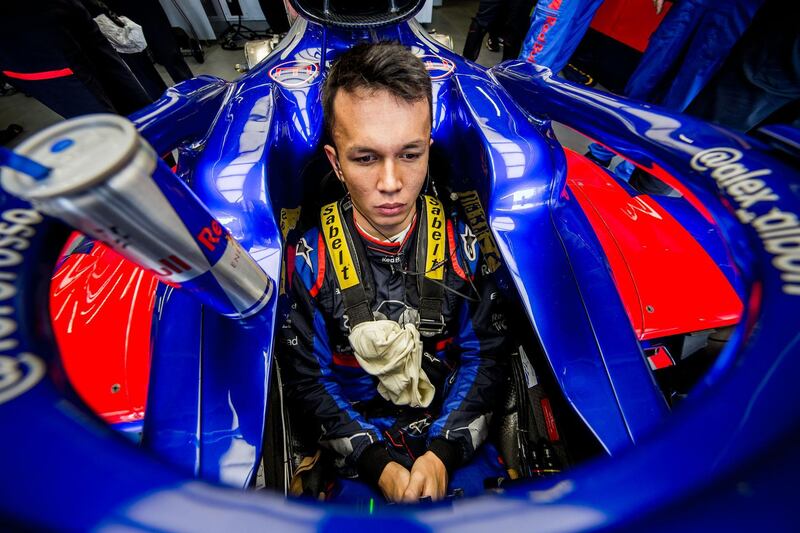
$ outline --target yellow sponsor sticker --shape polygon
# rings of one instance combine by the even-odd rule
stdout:
[[[489,227],[487,218],[484,210],[481,204],[478,194],[475,190],[457,193],[461,204],[467,217],[467,221],[477,239],[489,272],[494,272],[501,264],[500,254],[493,236]]]
[[[339,284],[340,289],[344,290],[359,284],[358,273],[354,265],[349,248],[347,244],[339,210],[336,201],[323,207],[321,211],[321,219],[323,234]]]
[[[445,250],[446,246],[445,239],[445,219],[443,206],[439,200],[430,196],[424,195],[426,211],[427,231],[427,243],[425,267],[425,276],[430,279],[443,280]]]
[[[300,216],[301,210],[301,206],[296,208],[282,208],[280,212],[280,218],[279,223],[282,236],[285,240],[289,232],[290,231],[295,228]]]

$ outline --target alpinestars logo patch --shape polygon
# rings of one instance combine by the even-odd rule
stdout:
[[[308,245],[305,238],[301,238],[297,244],[296,249],[296,256],[301,256],[310,269],[313,268],[310,255],[310,251],[311,252],[315,250]]]
[[[471,262],[476,260],[477,254],[477,239],[471,229],[468,225],[464,225],[464,232],[460,234],[463,249],[467,260]]]

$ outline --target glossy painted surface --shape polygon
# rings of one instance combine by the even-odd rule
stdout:
[[[612,176],[582,156],[566,149],[569,189],[581,205],[602,245],[612,271],[617,288],[639,339],[643,340],[733,325],[740,320],[743,308],[741,301],[720,268],[695,237],[651,196],[639,194],[632,195],[620,186]]]
[[[104,245],[75,233],[67,243],[68,252],[60,261],[60,265],[53,275],[50,288],[50,305],[53,329],[60,349],[61,361],[71,385],[91,409],[110,424],[141,422],[144,418],[146,394],[150,363],[150,332],[157,281],[152,274],[124,259]]]
[[[201,142],[203,136],[206,132],[210,123],[219,111],[219,106],[229,90],[229,85],[223,80],[209,76],[204,75],[182,82],[168,89],[161,98],[148,107],[130,116],[139,131],[158,152],[163,155],[187,141]],[[168,128],[163,124],[169,124]]]
[[[799,290],[793,285],[799,281],[785,251],[776,255],[777,248],[767,245],[764,237],[759,237],[751,224],[755,222],[764,231],[773,216],[784,212],[774,204],[795,201],[796,195],[791,185],[797,178],[797,170],[786,162],[770,156],[768,146],[754,139],[708,125],[696,119],[659,110],[647,105],[634,104],[622,98],[580,87],[552,78],[549,71],[520,62],[509,62],[492,69],[497,79],[527,111],[565,124],[591,138],[601,137],[606,145],[665,181],[675,183],[686,198],[705,217],[714,222],[725,239],[739,275],[734,286],[740,294],[749,289],[749,298],[761,298],[764,288],[759,278],[766,273],[753,265],[757,262],[759,250],[764,250],[777,284],[775,288],[785,294],[793,295]],[[722,357],[705,381],[714,382],[732,365],[731,349],[726,357]],[[754,179],[748,186],[759,188],[749,193],[724,181],[726,171],[729,178]],[[745,304],[745,317],[758,311],[752,299]],[[736,349],[743,337],[737,334],[732,341]],[[791,228],[794,217],[789,209],[787,226]],[[710,167],[705,162],[709,157],[715,159]],[[753,325],[752,321],[745,324],[749,333]],[[787,186],[783,195],[777,192]]]
[[[203,308],[190,295],[162,285],[157,292],[152,332],[152,357],[147,410],[142,440],[142,446],[188,475],[198,475],[200,456],[198,449],[201,430],[201,351],[203,320]]]
[[[493,187],[486,208],[504,261],[561,387],[566,397],[609,453],[616,454],[642,437],[667,415],[666,403],[643,362],[643,355],[609,271],[601,247],[578,203],[565,193],[566,167],[562,149],[546,136],[549,132],[528,121],[503,91],[474,75],[460,76],[456,70],[455,78],[466,112],[463,120],[475,133],[478,143],[462,135],[459,153],[476,154],[477,158],[464,161],[471,170],[464,175],[478,185],[482,180],[475,172],[485,168],[487,182]]]
[[[44,361],[54,362],[52,338],[42,334],[42,317],[36,315],[37,265],[50,265],[65,236],[55,246],[45,238],[55,225],[37,221],[17,264],[0,264],[0,280],[16,280],[15,292],[0,292],[17,329],[3,329],[3,347],[17,370],[0,387],[0,427],[15,427],[18,438],[0,439],[0,514],[4,524],[53,529],[125,528],[129,530],[182,530],[255,529],[336,531],[366,526],[411,531],[437,530],[482,531],[488,529],[561,531],[594,528],[666,529],[680,517],[688,523],[732,529],[763,513],[760,504],[773,504],[770,525],[786,531],[795,524],[788,515],[793,473],[800,465],[795,449],[800,428],[800,404],[792,401],[800,368],[797,305],[800,268],[789,246],[765,234],[765,215],[783,213],[787,231],[799,226],[798,170],[770,156],[764,144],[696,122],[553,80],[526,64],[510,63],[492,70],[501,87],[481,69],[430,43],[411,26],[389,27],[360,35],[330,31],[299,21],[283,46],[259,67],[225,90],[230,97],[210,125],[193,124],[184,134],[164,137],[185,139],[179,169],[215,214],[272,275],[278,274],[283,209],[297,207],[320,188],[318,82],[288,88],[270,80],[268,71],[282,62],[301,59],[321,65],[354,40],[391,36],[452,61],[455,71],[436,82],[434,163],[459,192],[477,189],[504,260],[500,281],[520,295],[562,386],[577,410],[613,454],[540,483],[524,483],[501,494],[442,506],[392,510],[374,517],[352,509],[305,504],[206,485],[184,477],[188,473],[241,486],[260,447],[257,400],[266,390],[264,374],[231,367],[268,361],[273,329],[266,323],[257,341],[227,342],[249,325],[232,322],[221,327],[183,293],[159,294],[151,381],[145,437],[150,449],[173,449],[164,458],[182,471],[184,476],[87,420],[43,374]],[[746,302],[744,322],[699,391],[679,410],[669,415],[655,388],[611,274],[603,249],[579,203],[567,190],[564,154],[549,130],[548,117],[564,122],[652,169],[656,164],[685,185],[726,239],[741,276],[735,286]],[[773,196],[745,207],[742,195],[716,182],[726,172],[767,170],[758,176]],[[5,196],[2,217],[22,204]],[[739,152],[739,160],[722,166],[721,154]],[[155,116],[150,131],[170,127]]]

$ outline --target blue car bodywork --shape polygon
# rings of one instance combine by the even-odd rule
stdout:
[[[171,88],[160,101],[130,118],[159,153],[179,149],[178,173],[274,280],[281,280],[282,246],[325,168],[320,88],[329,62],[356,41],[399,40],[423,59],[433,78],[433,157],[440,159],[453,190],[478,193],[497,248],[499,286],[518,296],[565,397],[608,454],[549,479],[515,485],[500,493],[440,506],[389,509],[376,516],[354,509],[313,504],[235,490],[252,484],[262,452],[273,361],[275,300],[258,320],[235,321],[218,316],[178,289],[160,288],[154,321],[150,388],[142,441],[146,454],[95,421],[59,385],[57,349],[47,333],[47,317],[34,299],[63,241],[63,228],[8,195],[0,196],[5,229],[21,225],[22,244],[0,244],[0,262],[2,345],[0,384],[1,525],[39,529],[209,530],[259,527],[286,530],[337,530],[368,525],[416,531],[502,527],[514,530],[644,529],[665,530],[678,526],[739,528],[762,523],[766,512],[775,528],[790,529],[789,493],[800,464],[793,449],[800,435],[800,404],[792,399],[800,369],[800,244],[800,190],[796,160],[781,155],[769,144],[694,120],[557,80],[547,70],[514,60],[488,70],[467,61],[435,42],[412,20],[358,31],[327,26],[299,18],[274,53],[234,83],[203,76]],[[688,400],[672,412],[646,365],[595,234],[575,199],[563,194],[566,181],[565,155],[553,132],[551,121],[561,122],[606,145],[645,168],[662,167],[702,201],[724,235],[737,270],[736,287],[745,303],[745,316],[719,359]]]

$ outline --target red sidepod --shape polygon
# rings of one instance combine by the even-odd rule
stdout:
[[[64,369],[73,387],[90,408],[110,424],[139,421],[144,417],[150,361],[150,332],[157,281],[152,274],[126,260],[100,242],[73,250],[83,236],[74,232],[64,250],[72,250],[62,261],[52,278],[50,290],[50,310],[52,322]]]
[[[569,189],[574,195],[594,229],[610,265],[615,283],[638,338],[644,340],[737,324],[742,315],[743,305],[731,284],[715,262],[691,234],[675,218],[648,195],[632,196],[605,171],[581,155],[566,149]]]

